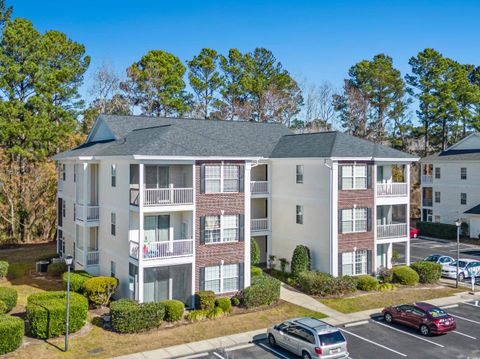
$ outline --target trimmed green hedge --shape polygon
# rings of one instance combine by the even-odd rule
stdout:
[[[164,320],[170,322],[175,322],[180,320],[183,318],[185,307],[184,308],[184,303],[178,300],[163,300],[159,303],[163,303],[165,307],[165,313]]]
[[[396,266],[392,268],[392,282],[395,283],[412,286],[417,285],[419,281],[419,276],[416,271],[411,268],[407,266],[403,265],[404,266]]]
[[[16,290],[14,288],[6,287],[0,287],[0,300],[4,302],[6,306],[7,310],[5,311],[7,312],[11,311],[17,304],[18,295]]]
[[[83,293],[84,291],[83,287],[85,282],[89,279],[94,277],[92,275],[85,271],[81,270],[77,271],[74,271],[70,273],[70,290],[79,293]],[[66,273],[63,273],[63,282],[65,290],[67,288],[68,272],[64,272]]]
[[[356,277],[356,282],[357,289],[364,291],[375,291],[377,290],[379,286],[379,282],[376,278],[369,275],[361,275]]]
[[[251,277],[254,278],[252,277],[262,276],[263,274],[263,270],[260,268],[255,266],[251,266]]]
[[[334,277],[327,273],[312,271],[306,271],[299,274],[297,281],[301,289],[308,294],[321,296],[334,295],[339,295],[353,292],[356,290],[357,282],[356,278],[347,276]]]
[[[212,291],[207,290],[203,290],[201,291],[197,291],[195,294],[195,308],[197,309],[206,310],[210,310],[214,308],[215,306],[215,293]]]
[[[0,315],[2,315],[6,313],[7,313],[7,307],[4,301],[0,300]]]
[[[20,318],[7,315],[0,315],[0,355],[14,351],[21,345],[24,334],[24,321]]]
[[[232,304],[230,299],[226,297],[217,297],[215,301],[215,306],[221,308],[226,315],[232,311]]]
[[[278,280],[269,276],[262,276],[258,277],[252,278],[252,282],[251,286],[244,289],[239,293],[239,298],[242,305],[248,308],[256,307],[266,305],[270,305],[277,302],[280,297],[280,286],[281,282]]]
[[[425,222],[417,222],[416,227],[420,230],[420,234],[426,236],[445,239],[456,239],[457,229],[455,225],[441,223]]]
[[[411,268],[418,274],[420,283],[437,283],[441,276],[442,265],[437,263],[425,261],[419,261],[411,264]]]
[[[291,264],[291,270],[292,274],[296,276],[300,273],[306,271],[310,271],[311,267],[310,251],[308,247],[303,245],[297,245],[294,250],[292,257]]]
[[[52,263],[48,265],[47,269],[47,273],[52,276],[56,276],[58,277],[62,276],[63,273],[67,271],[67,267],[66,263],[62,261],[63,262]]]
[[[8,272],[9,264],[7,261],[0,261],[0,279],[6,277]]]
[[[38,338],[45,339],[59,336],[65,334],[66,302],[68,294],[64,291],[54,291],[50,292],[43,292],[30,295],[27,299],[27,305],[26,312],[31,334]],[[83,296],[74,292],[70,292],[70,299],[69,332],[73,333],[82,328],[86,322],[88,310],[88,300]]]
[[[112,328],[119,333],[134,333],[159,327],[163,322],[165,315],[165,306],[162,302],[143,303],[141,304],[132,300],[122,299],[117,301],[113,301],[110,306]]]
[[[90,302],[97,306],[107,306],[118,285],[118,279],[113,277],[105,276],[100,276],[98,277],[93,277],[85,281],[83,285],[83,289],[87,295]]]

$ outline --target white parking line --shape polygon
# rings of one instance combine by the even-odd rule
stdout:
[[[480,308],[480,305],[476,305],[471,303],[465,302],[461,303],[467,305],[477,308]]]
[[[393,330],[418,339],[429,343],[440,347],[444,348],[444,346],[440,344],[429,340],[414,334],[406,332],[402,330],[398,329],[386,324],[381,323],[377,321],[371,321],[374,323],[388,328]]]
[[[471,339],[476,340],[477,338],[463,333],[456,331],[451,331],[454,333],[467,337]]]
[[[407,357],[407,355],[399,352],[395,350],[373,341],[348,331],[344,329],[338,328],[342,331],[353,336],[372,344],[387,350],[404,357]]]
[[[227,352],[239,350],[249,348],[255,346],[255,344],[251,343],[246,343],[248,344],[244,344],[233,347],[226,348],[225,351]]]
[[[225,358],[219,354],[215,352],[213,352],[213,356],[214,355],[221,359],[227,359]]]
[[[476,324],[480,324],[480,322],[478,321],[473,320],[468,318],[463,317],[449,313],[452,316],[459,319],[471,322]]]
[[[285,359],[290,359],[290,358],[284,355],[278,351],[269,347],[266,345],[262,343],[258,343],[258,345],[262,347],[268,351],[272,352],[278,356]]]

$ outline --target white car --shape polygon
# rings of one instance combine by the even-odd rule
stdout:
[[[480,276],[480,261],[472,259],[460,259],[458,263],[459,263],[459,272],[458,277],[459,281],[463,281],[465,278],[469,278],[471,275],[471,273],[476,273],[475,276]],[[457,262],[455,261],[448,265],[442,267],[442,276],[445,277],[454,279],[456,278]]]
[[[451,264],[455,260],[452,257],[444,255],[435,254],[427,257],[422,261],[425,261],[437,263],[442,265],[442,268],[446,266]]]

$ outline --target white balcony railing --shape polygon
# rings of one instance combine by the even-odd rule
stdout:
[[[90,251],[88,252],[87,253],[87,266],[95,266],[99,264],[99,252],[97,251]]]
[[[432,184],[433,182],[433,176],[431,175],[422,175],[421,178],[421,183],[424,184]]]
[[[268,194],[268,181],[251,181],[251,193],[254,194]]]
[[[377,183],[376,190],[377,188],[377,196],[382,197],[394,197],[407,196],[408,194],[408,185],[409,184],[405,183],[391,182],[393,183]]]
[[[75,206],[75,218],[80,221],[85,222],[99,221],[99,206],[85,206],[77,204]],[[86,209],[86,214],[85,212]]]
[[[180,240],[166,241],[144,243],[142,254],[143,259],[147,260],[167,258],[189,256],[193,255],[193,239],[184,239]]]
[[[185,204],[193,204],[193,188],[179,188],[169,187],[171,188],[166,188],[144,189],[144,205],[147,206],[180,205]]]
[[[263,218],[259,219],[251,219],[251,230],[252,232],[265,231],[269,230],[269,227],[268,218]]]
[[[405,223],[394,223],[396,224],[378,225],[377,226],[377,238],[380,239],[390,238],[405,237],[407,236],[407,224]]]

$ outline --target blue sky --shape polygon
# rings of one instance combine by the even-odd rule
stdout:
[[[81,92],[86,95],[91,71],[103,61],[111,62],[118,73],[124,76],[125,68],[151,49],[162,49],[173,53],[185,62],[198,52],[203,47],[211,47],[225,54],[232,46],[246,52],[256,47],[265,47],[271,50],[287,69],[298,79],[307,78],[312,82],[330,81],[334,86],[340,87],[349,67],[360,60],[372,58],[375,54],[383,52],[393,57],[395,66],[404,74],[409,70],[408,59],[426,47],[433,47],[445,55],[464,63],[480,64],[480,56],[478,16],[480,12],[480,2],[470,1],[302,1],[133,1],[38,1],[17,0],[13,3],[7,0],[14,8],[14,16],[29,18],[39,30],[57,29],[64,32],[71,38],[86,45],[87,52],[92,58],[92,64]]]

